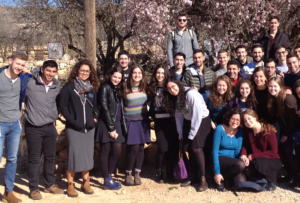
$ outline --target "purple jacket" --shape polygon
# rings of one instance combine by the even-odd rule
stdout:
[[[240,108],[239,105],[239,100],[236,96],[234,97],[227,103],[226,108],[226,112],[230,111],[232,109],[236,108]],[[249,106],[246,107],[249,108],[253,110],[253,107],[251,106],[247,107]]]

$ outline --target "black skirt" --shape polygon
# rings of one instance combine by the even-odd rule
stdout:
[[[202,121],[197,133],[193,140],[188,139],[189,134],[191,127],[191,121],[189,120],[184,119],[183,128],[183,149],[186,151],[189,147],[190,149],[203,148],[206,144],[206,139],[211,130],[211,121],[210,116],[205,117],[207,118],[202,119]]]
[[[179,150],[179,137],[177,131],[175,119],[171,117],[167,118],[163,118],[155,119],[155,131],[157,140],[158,152],[165,152],[170,150],[170,148]]]
[[[116,131],[118,135],[117,139],[114,139],[111,137],[110,136],[106,125],[102,119],[99,119],[98,126],[96,133],[96,142],[105,143],[113,142],[114,143],[124,143],[125,141],[125,137],[123,136],[121,124],[120,122],[116,121],[115,124]]]

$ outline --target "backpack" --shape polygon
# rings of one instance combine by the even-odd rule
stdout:
[[[171,33],[172,37],[172,41],[174,45],[175,39],[175,31],[174,29]],[[192,41],[193,44],[193,31],[189,29],[188,30],[188,31],[191,37]]]
[[[233,188],[233,191],[252,191],[257,192],[266,191],[266,190],[268,183],[266,179],[262,178],[258,178],[252,177],[254,178],[249,178],[248,181],[243,182],[235,184]]]

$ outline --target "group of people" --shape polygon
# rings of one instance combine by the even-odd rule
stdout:
[[[288,173],[283,181],[293,180],[291,187],[300,186],[299,162],[297,157],[300,127],[300,119],[298,112],[300,97],[300,47],[296,47],[292,51],[286,35],[278,31],[279,21],[277,17],[270,18],[270,31],[259,39],[260,43],[252,45],[251,52],[252,57],[247,56],[247,47],[243,45],[236,46],[237,59],[230,61],[228,51],[220,50],[218,54],[219,65],[211,69],[205,66],[205,52],[199,48],[195,32],[186,28],[187,16],[184,12],[177,16],[177,29],[169,34],[167,51],[169,64],[157,64],[148,84],[142,66],[138,64],[130,65],[130,54],[124,50],[118,53],[118,65],[112,67],[105,76],[104,81],[100,84],[95,67],[86,59],[80,60],[72,69],[67,82],[62,88],[60,82],[56,77],[58,66],[54,60],[46,60],[41,67],[37,67],[29,74],[24,67],[28,58],[23,51],[15,51],[9,58],[9,65],[0,69],[0,139],[1,147],[5,146],[7,161],[4,174],[5,191],[2,199],[11,203],[23,202],[13,194],[13,190],[17,164],[17,155],[21,131],[20,112],[24,100],[25,131],[28,150],[28,170],[30,198],[37,201],[43,197],[38,189],[40,156],[44,153],[44,166],[45,192],[61,195],[64,191],[55,184],[54,170],[55,162],[57,132],[55,128],[55,122],[60,111],[66,120],[66,130],[68,155],[67,166],[67,196],[76,198],[78,194],[73,182],[76,172],[81,172],[83,181],[80,189],[86,194],[94,194],[89,182],[89,171],[93,168],[94,142],[100,142],[100,165],[104,180],[103,189],[117,190],[122,187],[121,183],[114,180],[113,177],[124,142],[126,146],[126,173],[124,184],[130,186],[143,184],[140,177],[144,156],[144,144],[150,142],[150,117],[154,120],[157,142],[156,179],[158,183],[174,182],[174,171],[179,155],[184,157],[189,173],[189,179],[180,185],[187,186],[198,181],[197,191],[205,191],[208,187],[205,168],[211,167],[218,190],[223,191],[252,177],[264,178],[268,181],[267,190],[275,190],[279,171],[283,164]],[[166,174],[162,169],[166,160]]]

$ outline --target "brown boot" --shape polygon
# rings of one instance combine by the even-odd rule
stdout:
[[[208,184],[206,180],[205,176],[202,176],[200,180],[200,185],[198,189],[198,192],[202,192],[208,189]]]
[[[83,184],[81,186],[82,191],[86,194],[93,194],[94,192],[92,188],[90,186],[89,181],[89,177],[87,180],[83,179]]]
[[[29,196],[30,198],[34,200],[38,200],[42,199],[42,195],[40,194],[39,190],[35,190],[31,192]]]
[[[14,196],[13,192],[7,192],[5,191],[3,195],[2,200],[4,203],[18,203],[22,202],[22,200],[18,198],[15,196]]]
[[[132,172],[126,172],[125,183],[125,185],[129,186],[133,186],[134,184],[133,177],[132,176]]]
[[[135,185],[141,185],[142,183],[141,184],[140,172],[136,171],[135,170],[134,181]]]
[[[44,191],[46,193],[61,194],[65,193],[63,192],[65,191],[59,188],[58,187],[55,183],[54,185],[53,185],[49,188],[45,188]]]
[[[78,195],[78,194],[75,188],[74,183],[75,182],[68,182],[67,191],[68,198],[69,197],[77,197]]]

